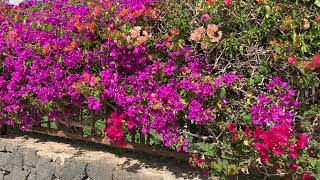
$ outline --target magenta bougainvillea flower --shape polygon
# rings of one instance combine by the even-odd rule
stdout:
[[[294,112],[298,108],[299,104],[295,99],[296,91],[290,88],[287,83],[282,81],[279,77],[274,77],[270,83],[266,84],[266,88],[271,92],[275,92],[277,94],[272,97],[270,96],[260,95],[257,97],[258,103],[252,107],[250,111],[252,117],[252,121],[254,125],[264,125],[272,123],[276,124],[280,124],[284,123],[289,124],[293,123]]]
[[[99,99],[93,98],[95,97],[89,96],[87,102],[88,100],[88,107],[90,110],[99,111],[101,109],[102,105]]]

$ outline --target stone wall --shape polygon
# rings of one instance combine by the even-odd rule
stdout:
[[[60,138],[44,137],[37,135],[30,135],[26,136],[8,136],[0,138],[0,180],[91,180],[156,180],[191,179],[202,179],[196,175],[192,174],[195,170],[190,168],[187,164],[170,159],[161,158],[148,155],[130,152],[122,153],[115,153],[107,147],[94,144],[95,143],[82,143],[78,141],[74,142]]]

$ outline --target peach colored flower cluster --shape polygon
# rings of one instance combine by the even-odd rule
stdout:
[[[202,27],[197,28],[191,35],[190,39],[194,41],[198,41],[197,42],[201,40],[202,39],[202,35],[206,32],[206,29],[205,28],[201,26]]]
[[[208,25],[207,30],[207,34],[211,41],[212,42],[216,43],[220,41],[222,37],[222,33],[223,35],[222,31],[218,31],[218,26],[213,24],[214,25]]]
[[[209,24],[206,30],[203,26],[202,26],[198,28],[191,34],[190,39],[194,41],[199,42],[205,38],[206,35],[212,43],[218,43],[221,39],[223,34],[221,30],[220,32],[219,29],[217,25],[213,24]],[[207,47],[207,43],[206,45],[203,41],[201,44],[201,47],[204,49],[208,48]]]
[[[138,26],[133,27],[130,31],[130,34],[131,35],[127,36],[127,42],[129,43],[134,42],[134,45],[137,46],[138,46],[144,43],[150,39],[151,37],[152,39],[152,35],[145,30],[142,30],[142,27]]]

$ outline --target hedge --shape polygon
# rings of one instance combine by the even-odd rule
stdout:
[[[79,130],[85,134],[109,138],[112,143],[122,146],[128,142],[147,142],[151,145],[190,154],[190,164],[203,169],[203,174],[223,177],[250,173],[253,168],[259,172],[266,178],[277,176],[287,176],[293,179],[320,179],[319,143],[320,91],[320,31],[319,0],[301,0],[291,1],[269,0],[88,0],[44,0],[43,2],[29,1],[16,6],[5,4],[0,4],[0,121],[2,125],[17,126],[23,131],[39,125],[45,120],[60,126],[69,122],[80,122],[90,127]]]

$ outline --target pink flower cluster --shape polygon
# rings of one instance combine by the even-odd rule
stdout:
[[[117,112],[113,112],[106,122],[106,127],[105,132],[108,137],[111,141],[113,143],[120,145],[124,145],[125,143],[124,138],[126,134],[126,133],[123,129],[123,124],[125,121],[125,117],[124,113]]]
[[[262,162],[267,164],[270,160],[270,155],[277,157],[287,154],[287,158],[296,159],[298,158],[298,152],[306,148],[308,144],[308,136],[305,134],[298,134],[296,142],[294,139],[294,132],[292,126],[285,124],[281,124],[272,127],[271,129],[263,131],[259,126],[254,130],[253,137],[255,140],[255,147],[257,150]]]

